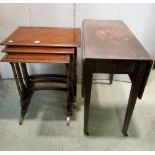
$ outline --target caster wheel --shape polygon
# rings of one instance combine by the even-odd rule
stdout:
[[[70,124],[70,117],[67,117],[66,122],[67,126],[71,125]]]
[[[122,131],[123,135],[126,137],[128,137],[128,134]]]

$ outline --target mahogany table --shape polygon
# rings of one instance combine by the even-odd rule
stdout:
[[[79,28],[66,28],[60,27],[62,28],[52,27],[26,27],[22,26],[20,27],[19,27],[9,36],[3,41],[2,41],[1,45],[5,45],[8,47],[13,46],[15,47],[21,47],[22,49],[28,47],[36,47],[36,50],[37,48],[39,49],[34,52],[37,53],[37,52],[42,53],[48,53],[51,51],[49,50],[42,50],[42,47],[48,47],[60,48],[65,47],[70,48],[74,48],[74,54],[73,56],[75,61],[74,62],[74,88],[75,100],[76,98],[76,87],[77,77],[76,73],[77,63],[77,47],[80,47],[81,36]],[[27,50],[20,50],[20,52],[28,53],[27,52]],[[19,48],[18,49],[18,50],[14,50],[11,52],[17,52],[19,53]],[[33,52],[30,48],[28,52],[29,54],[30,50],[32,54]]]
[[[151,68],[153,62],[148,54],[144,48],[128,28],[122,21],[114,20],[85,20],[83,24],[83,43],[82,41],[83,47],[83,81],[82,87],[84,99],[84,133],[89,136],[88,128],[89,112],[91,92],[92,80],[93,73],[99,73],[122,74],[128,74],[131,80],[132,84],[129,97],[128,104],[125,117],[122,131],[125,136],[128,136],[127,132],[129,125],[130,120],[134,109],[137,97],[141,100],[144,90]]]
[[[25,115],[32,95],[33,90],[48,90],[46,89],[63,90],[61,91],[67,90],[67,124],[69,124],[70,116],[72,113],[72,108],[76,101],[76,92],[77,76],[76,72],[77,56],[77,49],[80,45],[80,28],[67,28],[45,27],[19,27],[6,39],[0,44],[7,46],[1,51],[6,53],[2,60],[2,61],[11,63],[12,68],[21,100],[21,115],[19,123],[22,124]],[[66,64],[67,75],[46,74],[38,75],[29,75],[27,70],[26,63],[61,63]],[[67,84],[67,88],[56,88],[58,87],[51,88],[41,87],[36,87],[34,84],[43,82],[58,82]]]

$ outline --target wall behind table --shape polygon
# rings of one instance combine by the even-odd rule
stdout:
[[[146,48],[153,58],[155,57],[155,48],[154,44],[155,36],[155,21],[154,23],[155,15],[155,4],[76,4],[76,16],[75,21],[76,27],[81,27],[83,19],[112,19],[116,20],[122,19],[126,23],[143,45]],[[7,36],[15,29],[19,26],[43,26],[70,27],[74,27],[74,4],[0,4],[0,42]],[[28,66],[31,73],[51,73],[55,72],[59,73],[66,72],[63,65],[56,66],[58,65],[44,64],[34,64]],[[0,63],[0,71],[2,78],[9,78],[13,77],[11,69],[9,64],[5,63]],[[81,79],[81,49],[78,49],[78,78]],[[93,77],[96,79],[103,79],[108,77],[103,75],[97,75]],[[126,76],[121,77],[117,75],[115,78],[127,79]]]
[[[1,41],[7,37],[10,33],[20,25],[30,25],[29,16],[29,6],[26,4],[0,4],[0,41]],[[7,63],[0,63],[0,69],[1,77],[4,78],[8,78],[13,77],[13,76],[10,65]],[[1,45],[0,49],[4,48]],[[0,55],[2,58],[2,52]]]

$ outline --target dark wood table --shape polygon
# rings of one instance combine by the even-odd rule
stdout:
[[[131,80],[132,84],[129,97],[125,118],[123,127],[122,131],[125,136],[128,136],[127,132],[131,118],[137,98],[141,99],[143,94],[144,90],[151,68],[153,62],[149,55],[144,48],[128,28],[122,21],[114,20],[85,20],[83,24],[83,63],[82,94],[84,97],[84,133],[89,136],[88,127],[89,112],[91,93],[92,79],[93,73],[98,73],[121,74],[128,74]]]
[[[46,90],[50,89],[55,90],[67,91],[67,124],[69,124],[69,117],[72,113],[71,107],[73,107],[76,101],[77,77],[76,69],[77,63],[77,48],[80,47],[80,28],[67,28],[45,27],[19,27],[9,36],[0,44],[7,46],[1,51],[6,53],[4,57],[3,57],[1,61],[6,62],[10,62],[13,71],[20,97],[21,101],[21,115],[19,123],[22,124],[25,115],[32,95],[32,90]],[[26,63],[61,63],[66,64],[66,75],[49,74],[43,75],[45,74],[39,75],[29,75],[27,70]],[[54,82],[67,83],[66,88],[48,87],[49,88],[43,87],[36,87],[35,84],[37,83],[41,83],[44,82]]]

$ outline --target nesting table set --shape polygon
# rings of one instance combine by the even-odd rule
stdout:
[[[1,51],[6,53],[1,61],[4,62],[8,62],[11,64],[14,76],[20,97],[21,107],[21,114],[19,124],[23,124],[24,117],[28,108],[32,94],[34,90],[54,90],[67,91],[67,125],[69,125],[70,120],[70,116],[72,115],[76,100],[76,93],[77,77],[76,73],[77,53],[77,49],[80,45],[80,29],[76,28],[77,29],[69,28],[65,28],[33,27],[19,27],[5,40],[1,44],[7,46]],[[66,75],[58,74],[53,74],[29,75],[27,68],[26,63],[49,63],[64,64],[66,67]],[[66,83],[66,87],[58,86],[60,87],[54,86],[39,86],[38,83],[48,83],[46,82],[62,83]]]
[[[7,46],[1,51],[6,53],[1,61],[4,62],[8,62],[11,64],[21,101],[21,115],[19,123],[22,124],[25,115],[33,92],[35,90],[45,90],[47,89],[67,91],[67,124],[69,124],[70,116],[72,115],[76,100],[76,91],[77,77],[76,72],[77,62],[77,47],[80,47],[80,29],[76,28],[63,28],[23,27],[19,27],[16,31],[0,44]],[[113,74],[128,74],[131,80],[132,84],[130,92],[129,99],[122,131],[125,136],[127,136],[127,132],[137,97],[141,100],[153,62],[144,48],[122,21],[114,20],[86,20],[83,22],[82,39],[82,61],[83,65],[82,70],[82,97],[84,97],[84,133],[89,136],[88,126],[92,79],[93,73],[110,73],[110,81],[112,84]],[[66,75],[49,74],[35,75],[29,75],[27,70],[26,63],[62,63],[66,65]],[[53,82],[66,83],[66,88],[50,87],[40,87],[36,84],[45,82]]]

